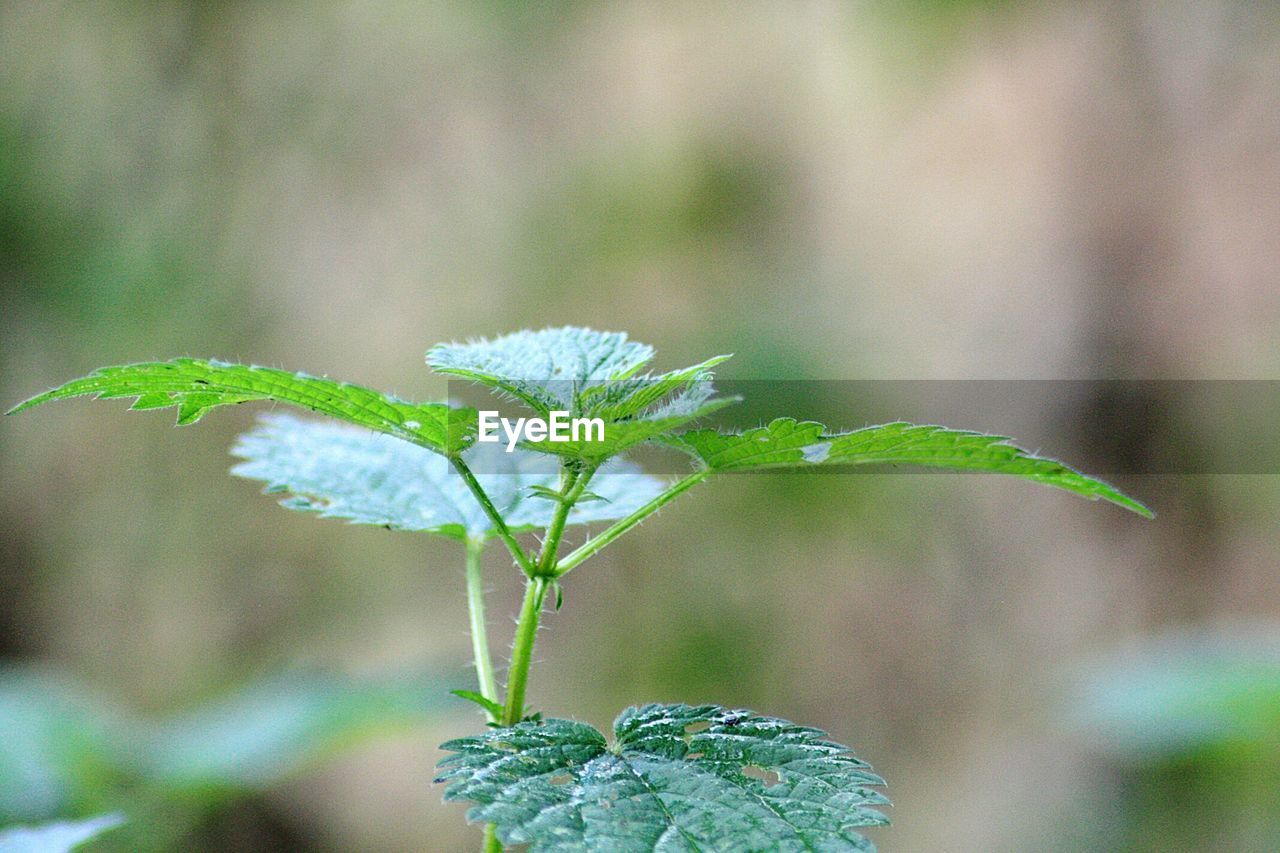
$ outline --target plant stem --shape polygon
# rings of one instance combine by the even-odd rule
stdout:
[[[604,548],[649,516],[684,492],[706,479],[712,472],[708,469],[701,469],[680,480],[629,515],[619,520],[598,535],[593,537],[567,556],[557,564],[555,577],[560,577]]]
[[[574,505],[585,489],[594,473],[594,466],[578,473],[565,468],[564,483],[561,493],[562,499],[548,528],[537,564],[536,575],[544,577],[555,577],[556,560],[560,544],[568,517]]]
[[[460,457],[452,456],[450,461],[461,476],[473,495],[481,505],[493,525],[494,529],[506,545],[515,560],[528,576],[534,572],[534,563],[510,531],[501,515],[470,469]]]
[[[503,847],[496,835],[496,825],[492,824],[487,824],[484,829],[482,853],[502,853]]]
[[[518,723],[523,715],[526,687],[540,615],[545,595],[550,583],[549,578],[535,576],[528,578],[525,594],[517,624],[512,656],[508,677],[502,724],[508,726]]]
[[[483,540],[468,538],[466,544],[466,585],[474,663],[481,695],[496,703],[499,697],[488,644],[481,558],[484,547]],[[489,716],[491,722],[498,722],[492,712]]]

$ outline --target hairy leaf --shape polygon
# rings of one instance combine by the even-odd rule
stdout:
[[[132,409],[178,407],[178,425],[193,423],[215,406],[261,400],[288,403],[399,438],[441,453],[453,453],[465,447],[474,436],[474,410],[452,408],[442,403],[413,403],[352,384],[272,368],[187,358],[163,362],[153,362],[103,368],[32,398],[12,409],[10,415],[51,400],[90,395],[100,398],[137,398]]]
[[[28,827],[19,826],[0,831],[0,853],[68,853],[83,844],[124,823],[124,816],[114,813],[77,821],[56,821]]]
[[[701,402],[711,395],[710,381],[713,377],[711,368],[727,360],[730,356],[720,355],[693,366],[656,375],[651,374],[595,386],[580,396],[583,401],[583,411],[592,416],[599,416],[608,421],[617,421],[639,415],[674,395],[678,401],[687,396],[699,395],[696,401]],[[671,405],[687,407],[687,403],[678,402]]]
[[[1150,518],[1151,510],[1105,482],[1087,476],[1055,460],[1038,456],[1012,444],[1007,437],[941,427],[900,422],[832,434],[820,423],[781,418],[765,426],[738,433],[727,433],[709,429],[692,430],[671,438],[668,443],[689,452],[713,470],[724,471],[845,464],[904,464],[956,470],[1007,474],[1053,486],[1093,499],[1103,499]]]
[[[441,762],[446,800],[475,802],[467,814],[469,821],[496,824],[498,837],[506,844],[529,844],[531,851],[871,850],[873,845],[855,829],[889,822],[875,807],[888,802],[874,787],[884,783],[845,747],[826,740],[824,732],[772,718],[718,706],[652,705],[625,710],[614,723],[614,744],[588,724],[556,719],[515,725],[443,744],[452,754]]]
[[[457,538],[494,536],[491,520],[445,458],[401,441],[338,424],[308,421],[285,415],[266,416],[256,429],[242,436],[232,452],[247,461],[231,469],[235,475],[267,482],[266,492],[288,492],[284,507],[396,529],[434,532]],[[555,458],[518,449],[508,454],[500,444],[480,444],[462,454],[510,528],[517,531],[548,525],[556,506],[541,496],[557,485],[559,473]],[[601,498],[576,506],[568,518],[571,525],[612,520],[626,516],[661,491],[664,484],[629,463],[616,461],[603,466],[593,481],[593,491]]]
[[[522,446],[538,452],[578,458],[594,463],[617,455],[642,443],[661,438],[736,401],[733,397],[703,398],[703,395],[689,392],[640,417],[604,422],[603,440],[586,440],[522,442]]]
[[[723,397],[712,404],[711,369],[730,357],[723,354],[693,366],[660,374],[635,375],[654,355],[651,347],[630,340],[622,333],[566,327],[516,333],[495,339],[435,346],[427,355],[428,363],[439,372],[471,379],[522,402],[546,417],[552,410],[567,411],[577,416],[602,418],[606,441],[540,442],[526,445],[539,451],[598,461],[692,421],[733,400]]]
[[[435,371],[476,381],[516,398],[545,415],[552,409],[576,411],[577,396],[593,387],[631,376],[653,358],[654,352],[651,346],[628,340],[626,333],[597,331],[577,326],[518,332],[490,340],[483,339],[460,343],[438,344],[427,353],[427,362]]]

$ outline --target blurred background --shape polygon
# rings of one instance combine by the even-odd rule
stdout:
[[[194,354],[308,370],[427,400],[445,393],[421,360],[432,342],[566,323],[624,330],[658,347],[660,369],[736,351],[721,373],[732,379],[1275,379],[1280,365],[1280,6],[1217,0],[1051,4],[976,2],[520,3],[0,3],[0,405],[8,405],[99,365]],[[1161,513],[1155,522],[1005,478],[779,475],[724,478],[683,499],[568,579],[565,610],[546,619],[532,682],[538,708],[603,726],[632,701],[709,701],[749,707],[830,730],[889,779],[894,827],[872,833],[884,850],[1275,849],[1280,846],[1280,483],[1274,475],[1120,477],[1119,483]],[[470,850],[479,836],[431,783],[438,743],[479,727],[471,708],[442,694],[471,684],[460,552],[451,542],[291,515],[227,472],[232,439],[254,421],[250,410],[216,412],[194,429],[172,430],[171,413],[125,414],[123,405],[76,402],[0,421],[0,824],[126,811],[130,824],[101,840],[101,849]],[[1188,433],[1170,407],[1151,400],[1044,412],[1079,440],[1040,450],[1088,465],[1102,447],[1116,466],[1188,441],[1210,473],[1217,440],[1211,420]],[[492,643],[503,649],[522,585],[506,557],[488,553]]]

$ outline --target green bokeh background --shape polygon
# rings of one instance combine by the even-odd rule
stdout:
[[[1273,5],[1221,2],[1035,4],[920,2],[774,4],[232,3],[0,4],[0,405],[105,364],[191,354],[321,372],[422,400],[445,393],[421,362],[431,342],[565,323],[625,330],[659,348],[658,368],[736,351],[722,372],[735,379],[1080,378],[1274,378],[1280,365],[1280,14]],[[567,579],[565,610],[545,620],[530,698],[547,713],[604,724],[632,701],[710,701],[750,707],[828,729],[890,780],[894,827],[874,833],[884,850],[1274,849],[1280,845],[1280,575],[1275,476],[1142,477],[1121,483],[1161,513],[1156,522],[1001,478],[770,475],[726,479],[685,498]],[[122,405],[71,403],[0,422],[0,655],[6,664],[83,686],[140,719],[169,719],[277,672],[432,672],[444,686],[470,686],[460,555],[450,543],[291,515],[226,473],[232,439],[253,421],[250,411],[217,412],[194,429],[171,430],[168,414],[124,414]],[[469,707],[441,702],[422,722],[353,743],[245,796],[186,792],[214,805],[161,844],[183,849],[466,850],[476,837],[430,783],[437,743],[477,727]],[[521,590],[518,575],[495,549],[488,556],[493,642],[502,649]],[[1159,418],[1132,421],[1133,449],[1176,440]],[[51,817],[82,816],[119,803],[108,795],[82,797]],[[1121,654],[1154,685],[1113,668]]]

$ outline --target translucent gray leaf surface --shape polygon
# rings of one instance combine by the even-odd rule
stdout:
[[[271,415],[239,440],[232,453],[245,460],[231,470],[239,476],[264,481],[268,492],[287,492],[283,506],[360,523],[386,526],[396,529],[434,532],[458,538],[492,535],[491,521],[446,459],[420,447],[379,434],[334,423],[308,421],[286,415]],[[559,472],[557,459],[518,448],[509,454],[501,444],[479,444],[462,454],[512,530],[521,530],[548,525],[556,505],[536,494],[539,489],[556,488]],[[568,523],[579,524],[623,518],[659,493],[665,484],[627,462],[613,461],[601,467],[590,489],[601,498],[575,506]]]
[[[626,333],[599,331],[575,327],[561,327],[532,331],[522,331],[496,338],[436,345],[427,353],[427,362],[435,371],[476,381],[502,391],[543,413],[553,409],[574,410],[576,396],[597,385],[631,376],[653,358],[654,350],[648,345],[629,340]]]

